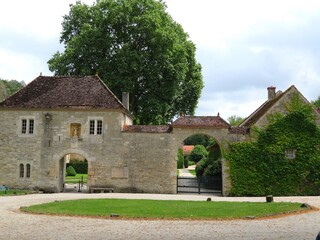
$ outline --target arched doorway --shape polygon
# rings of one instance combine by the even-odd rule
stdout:
[[[182,151],[178,149],[178,169],[179,173],[177,191],[179,193],[205,193],[222,194],[222,167],[221,162],[222,156],[220,147],[217,141],[212,137],[206,134],[201,133],[199,134],[193,134],[184,139],[182,145]],[[181,162],[181,158],[183,158],[183,165]],[[183,157],[181,155],[183,152]]]
[[[59,164],[58,190],[58,192],[87,192],[90,184],[90,177],[88,177],[88,173],[91,167],[90,159],[85,152],[72,150],[73,151],[68,151],[64,152],[62,157],[60,157]]]

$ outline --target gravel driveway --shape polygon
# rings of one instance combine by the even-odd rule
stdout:
[[[264,202],[265,198],[229,198],[200,195],[177,195],[143,194],[120,194],[116,193],[96,194],[68,193],[62,193],[60,194],[38,194],[32,195],[0,197],[0,239],[12,240],[17,239],[21,240],[28,239],[39,239],[43,240],[50,239],[74,239],[78,240],[85,239],[165,239],[179,239],[183,240],[194,239],[252,239],[256,240],[265,239],[274,239],[307,240],[314,239],[320,229],[320,211],[316,211],[302,214],[270,219],[260,220],[200,221],[140,220],[117,220],[59,216],[32,215],[19,212],[18,207],[58,200],[64,200],[84,198],[112,198],[157,199],[194,200],[205,201],[207,197],[211,197],[212,201],[257,201]],[[273,201],[286,201],[303,202],[320,208],[320,197],[275,197]]]

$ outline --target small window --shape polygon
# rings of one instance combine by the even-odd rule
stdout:
[[[21,119],[21,133],[24,134],[33,134],[34,132],[34,119],[30,119],[25,118]]]
[[[294,149],[289,149],[285,150],[285,156],[289,159],[295,159],[296,155],[296,150]]]
[[[102,120],[97,120],[97,134],[100,135],[102,134]]]
[[[29,119],[29,134],[33,134],[34,128],[34,119]]]
[[[28,164],[26,166],[26,177],[29,178],[30,178],[31,172],[31,166],[32,165]]]
[[[24,177],[24,164],[20,164],[19,167],[19,177],[22,178]]]
[[[26,134],[27,132],[27,120],[26,119],[22,119],[22,132],[21,130],[22,134]]]
[[[95,120],[90,120],[90,135],[93,135],[95,131]]]
[[[103,129],[103,127],[102,120],[93,120],[93,119],[89,121],[89,134],[92,135],[102,135]]]

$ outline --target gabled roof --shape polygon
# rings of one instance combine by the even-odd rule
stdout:
[[[213,128],[230,128],[231,126],[224,120],[219,116],[181,116],[170,125],[173,127],[178,127],[197,128],[208,128],[206,127]]]
[[[278,102],[283,99],[283,97],[287,95],[290,91],[298,92],[300,95],[304,100],[304,101],[308,102],[308,100],[304,98],[304,97],[298,90],[294,85],[292,85],[284,92],[278,91],[275,96],[275,97],[271,99],[266,101],[256,110],[250,115],[240,124],[239,123],[239,127],[249,128],[255,124],[259,120],[268,113],[271,108]]]
[[[125,110],[124,106],[118,99],[102,81],[98,76],[73,77],[67,76],[39,76],[25,87],[0,103],[0,108],[35,108],[40,109],[44,108],[57,109],[118,109]]]

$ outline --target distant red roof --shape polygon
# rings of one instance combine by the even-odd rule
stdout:
[[[183,148],[183,155],[185,156],[189,155],[192,150],[194,149],[194,145],[184,145]]]
[[[40,76],[25,87],[0,103],[0,108],[44,108],[63,109],[67,108],[74,109],[118,109],[125,110],[124,106],[102,81],[98,76],[75,77],[63,76],[65,77],[57,76]]]
[[[183,116],[181,117],[180,117],[172,123],[172,126],[175,127],[190,127],[188,128],[197,127],[195,128],[204,127],[225,128],[230,128],[231,126],[224,120],[219,116]]]
[[[167,133],[171,132],[171,130],[170,126],[166,125],[125,125],[123,129],[124,132],[130,132],[155,133]]]

